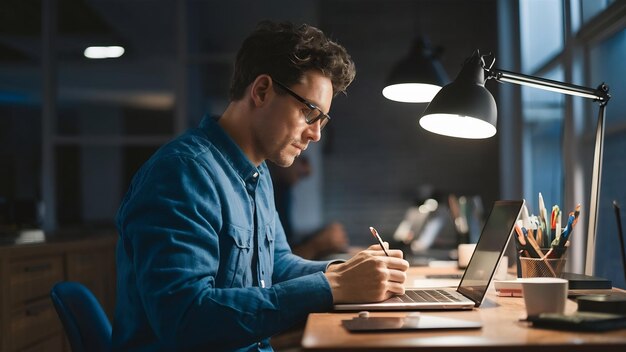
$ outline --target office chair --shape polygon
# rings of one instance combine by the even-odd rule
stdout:
[[[73,352],[109,352],[111,348],[112,329],[111,324],[98,301],[89,289],[77,282],[58,282],[51,290],[50,295],[58,315],[63,325]]]

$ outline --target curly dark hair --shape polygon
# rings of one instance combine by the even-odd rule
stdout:
[[[298,27],[288,22],[281,22],[263,21],[258,24],[256,29],[246,38],[237,54],[230,90],[230,99],[234,101],[243,98],[246,87],[262,74],[267,74],[289,86],[297,83],[307,70],[318,70],[332,81],[334,97],[340,92],[344,92],[355,76],[355,65],[344,47],[327,38],[322,31],[312,26],[305,24]]]

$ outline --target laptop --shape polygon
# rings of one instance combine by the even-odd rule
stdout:
[[[335,310],[427,310],[433,309],[440,310],[453,310],[472,309],[481,305],[499,262],[511,237],[515,223],[519,216],[525,200],[518,201],[496,201],[493,206],[480,236],[474,253],[457,288],[449,288],[407,289],[404,295],[393,297],[383,302],[373,303],[340,304],[334,305]]]
[[[394,232],[393,239],[396,241],[408,244],[406,248],[402,248],[405,254],[404,259],[408,261],[411,266],[427,266],[431,261],[438,260],[450,260],[453,255],[452,253],[456,248],[456,232],[452,216],[446,207],[439,206],[436,210],[425,212],[419,207],[410,207],[406,212],[405,217]],[[439,248],[432,248],[436,243]]]

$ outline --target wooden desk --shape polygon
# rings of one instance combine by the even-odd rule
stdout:
[[[354,318],[358,313],[324,313],[310,314],[305,329],[302,341],[303,348],[308,351],[350,350],[355,351],[401,351],[422,349],[432,351],[517,351],[548,352],[563,351],[626,351],[626,329],[600,333],[582,332],[568,332],[533,328],[518,320],[526,316],[523,298],[511,297],[498,297],[491,286],[481,307],[471,311],[421,312],[425,314],[483,322],[483,327],[479,330],[463,330],[428,332],[366,333],[350,333],[342,327],[341,320]],[[409,274],[410,279],[433,270],[424,268],[411,268]],[[404,316],[408,312],[370,312],[371,316]],[[577,304],[569,299],[566,305],[566,314],[577,311]]]

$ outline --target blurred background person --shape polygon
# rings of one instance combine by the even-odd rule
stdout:
[[[293,188],[299,181],[309,176],[312,170],[311,165],[307,157],[297,157],[291,166],[286,168],[277,166],[270,162],[268,164],[273,182],[276,208],[285,231],[288,242],[294,253],[306,259],[317,259],[340,253],[346,253],[348,246],[348,237],[344,229],[343,225],[338,222],[332,222],[312,232],[306,233],[296,233],[294,224],[298,221],[297,217],[293,214]]]

